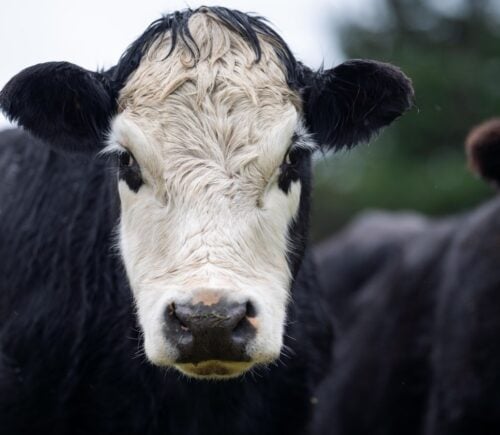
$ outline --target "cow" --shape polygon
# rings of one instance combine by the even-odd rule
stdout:
[[[205,7],[168,14],[153,22],[111,69],[94,72],[66,62],[50,62],[29,67],[11,79],[0,93],[0,108],[22,128],[0,134],[0,214],[0,425],[3,434],[305,434],[314,405],[313,390],[328,370],[332,342],[331,323],[307,245],[311,188],[311,157],[314,152],[349,148],[364,141],[412,107],[413,91],[410,80],[395,66],[368,60],[350,60],[332,69],[313,71],[295,59],[285,42],[262,18],[221,7]]]
[[[328,303],[331,308],[336,330],[332,370],[318,392],[318,409],[314,425],[316,434],[363,435],[460,435],[491,435],[500,433],[500,352],[497,345],[500,334],[500,197],[496,195],[489,201],[470,211],[444,218],[434,219],[412,213],[370,212],[359,217],[337,236],[318,247],[316,253],[321,280],[326,287]],[[500,187],[500,118],[480,125],[471,132],[466,141],[469,166],[495,188]]]

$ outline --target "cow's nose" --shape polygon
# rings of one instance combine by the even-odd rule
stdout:
[[[217,303],[208,305],[202,303],[190,304],[182,304],[172,303],[167,307],[166,316],[166,333],[169,340],[179,351],[177,363],[195,363],[212,360],[227,361],[248,361],[249,357],[246,353],[246,347],[251,338],[255,335],[255,310],[250,302],[243,303],[231,302],[221,298]]]

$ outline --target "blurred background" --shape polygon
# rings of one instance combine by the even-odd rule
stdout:
[[[313,239],[318,241],[342,227],[353,215],[369,208],[412,209],[436,216],[457,212],[472,207],[491,195],[490,189],[468,172],[463,151],[463,140],[470,128],[484,119],[500,115],[500,0],[253,0],[213,1],[121,0],[70,2],[59,0],[19,0],[15,2],[3,2],[0,8],[0,36],[2,56],[0,67],[0,88],[12,76],[28,65],[53,60],[68,60],[90,69],[112,66],[129,43],[162,13],[186,7],[215,4],[257,13],[266,17],[272,22],[299,58],[312,67],[331,67],[348,58],[372,58],[397,64],[412,78],[416,91],[416,108],[370,143],[347,152],[318,157],[316,164],[316,185],[313,215]],[[0,128],[8,127],[7,121],[0,117]]]
[[[319,161],[317,167],[313,235],[316,241],[323,238],[342,225],[356,213],[366,208],[413,209],[432,215],[440,215],[458,212],[476,205],[491,194],[490,189],[467,170],[463,149],[464,138],[471,127],[487,118],[500,115],[500,0],[374,0],[376,14],[371,21],[351,16],[341,20],[332,18],[332,38],[337,38],[342,53],[348,58],[368,57],[393,63],[399,66],[412,78],[416,93],[416,108],[398,121],[370,144]]]

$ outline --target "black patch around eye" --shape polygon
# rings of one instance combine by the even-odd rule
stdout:
[[[119,157],[119,166],[118,175],[119,179],[125,181],[130,189],[136,193],[137,193],[140,188],[143,184],[143,181],[140,168],[137,162],[129,152],[122,152]]]
[[[310,154],[309,150],[302,148],[292,148],[288,153],[284,161],[280,166],[280,173],[278,179],[278,185],[280,189],[284,192],[288,194],[290,189],[291,183],[296,181],[300,178],[301,164],[305,159],[306,156]]]

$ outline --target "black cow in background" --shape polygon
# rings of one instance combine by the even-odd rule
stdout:
[[[327,287],[330,306],[334,313],[337,331],[333,367],[330,377],[321,387],[316,424],[317,434],[357,435],[498,435],[500,430],[500,200],[498,196],[470,212],[442,219],[429,219],[419,215],[375,212],[361,216],[342,233],[318,247],[316,252],[323,283]],[[498,189],[500,183],[500,120],[492,120],[474,129],[466,141],[469,166]]]
[[[0,108],[28,132],[14,129],[0,134],[0,432],[4,435],[40,434],[201,435],[305,434],[311,416],[313,390],[328,369],[332,332],[310,253],[306,248],[311,187],[311,156],[315,149],[341,149],[363,141],[411,107],[413,92],[410,81],[396,67],[372,61],[349,61],[331,70],[313,71],[296,60],[285,43],[264,20],[222,7],[180,11],[158,19],[129,47],[116,66],[105,72],[93,72],[62,61],[31,66],[14,77],[0,93]]]

